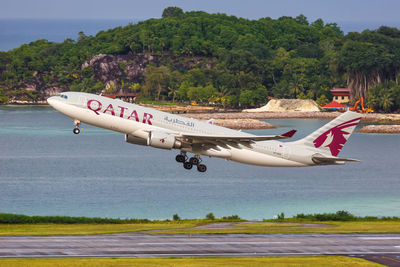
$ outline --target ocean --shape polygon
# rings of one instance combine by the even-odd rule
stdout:
[[[400,216],[400,165],[398,159],[400,135],[354,133],[342,151],[341,156],[359,159],[363,162],[343,165],[299,168],[279,168],[251,166],[215,158],[202,158],[208,169],[206,173],[200,173],[196,170],[186,170],[175,161],[176,150],[163,150],[125,143],[123,134],[85,125],[80,135],[73,135],[73,121],[48,106],[0,106],[0,212],[37,215],[97,216],[101,217],[166,219],[177,213],[182,218],[202,218],[211,211],[217,217],[236,214],[245,219],[257,219],[270,218],[284,211],[286,217],[302,213],[335,212],[343,209],[359,216]],[[281,133],[291,129],[299,130],[292,139],[302,138],[328,121],[319,119],[288,119],[284,120],[269,120],[277,129],[248,131],[259,135]]]
[[[120,26],[125,26],[129,24],[139,22],[135,19],[98,19],[94,20],[88,19],[0,19],[0,51],[7,51],[29,43],[41,39],[46,39],[53,42],[63,42],[65,39],[69,38],[77,40],[79,31],[83,31],[87,35],[96,35],[99,31],[111,29]]]
[[[137,23],[138,19],[120,19],[116,20],[104,19],[0,19],[0,51],[7,51],[18,47],[23,44],[26,44],[39,39],[46,39],[53,42],[63,42],[65,39],[70,38],[76,40],[80,31],[82,31],[87,35],[95,35],[102,30],[107,30],[119,26],[125,26],[131,23]],[[370,29],[373,30],[378,28],[382,25],[389,25],[393,27],[400,27],[400,24],[396,23],[372,22],[348,22],[339,22],[338,25],[344,33],[355,31],[360,32],[366,29]]]

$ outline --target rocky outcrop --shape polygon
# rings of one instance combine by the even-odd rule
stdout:
[[[155,61],[155,57],[151,55],[147,54],[135,56],[131,54],[123,55],[110,55],[100,54],[94,56],[90,59],[84,62],[81,67],[82,69],[89,68],[89,67],[93,69],[95,79],[101,81],[105,84],[109,84],[110,83],[114,85],[118,84],[117,80],[122,80],[132,82],[143,82],[146,66],[151,62]]]
[[[260,108],[252,109],[246,109],[242,111],[245,112],[312,112],[321,111],[321,109],[319,105],[314,101],[310,99],[305,100],[299,99],[273,99],[268,102],[268,104]]]
[[[110,55],[100,54],[94,56],[82,64],[81,69],[92,68],[94,73],[94,78],[102,82],[107,86],[113,86],[116,90],[121,89],[120,87],[121,81],[135,83],[143,83],[144,81],[147,65],[151,63],[157,66],[163,65],[163,62],[167,62],[175,68],[188,70],[197,67],[203,67],[212,68],[214,58],[195,57],[182,59],[173,55],[163,55],[141,54],[135,55],[131,54],[121,55]]]
[[[400,132],[400,125],[368,125],[363,127],[357,132],[366,133],[389,133],[393,134],[394,133],[399,134]]]
[[[143,83],[145,79],[146,67],[151,63],[157,66],[166,65],[170,66],[174,69],[181,70],[189,70],[195,68],[212,68],[216,59],[211,57],[192,57],[184,58],[168,54],[158,55],[148,54],[135,54],[129,53],[124,55],[101,54],[95,55],[81,64],[81,71],[88,70],[92,78],[96,81],[101,81],[107,89],[111,88],[115,91],[123,92],[123,85],[127,83]],[[46,81],[46,75],[52,75],[48,73],[41,73],[35,72],[31,80],[14,86],[11,88],[1,87],[5,93],[15,90],[37,91],[37,99],[32,101],[28,100],[27,103],[34,104],[43,101],[49,97],[64,91],[68,91],[71,84],[60,85],[56,80],[51,83]],[[10,103],[22,100],[19,96],[11,96],[9,93]],[[83,78],[74,72],[74,78],[79,79]]]

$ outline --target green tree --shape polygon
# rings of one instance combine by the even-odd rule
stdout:
[[[299,15],[295,18],[298,23],[304,25],[308,25],[309,23],[305,15],[301,14]]]
[[[321,106],[323,106],[329,103],[330,102],[325,95],[320,95],[322,96],[318,97],[316,101],[318,105],[319,104]]]
[[[136,93],[140,91],[141,87],[142,86],[138,83],[134,83],[130,85],[129,88],[131,91],[131,92]]]
[[[217,90],[211,85],[204,86],[206,87],[200,86],[195,87],[193,86],[188,88],[187,95],[190,100],[195,101],[203,102],[204,103],[209,101],[213,96],[217,95]]]
[[[94,84],[93,89],[92,88],[91,92],[98,93],[103,92],[101,91],[105,89],[105,88],[104,84],[100,81],[98,81],[98,82]]]
[[[184,14],[182,9],[178,7],[168,7],[164,9],[162,15],[163,18],[172,17],[180,17]]]
[[[182,100],[188,100],[188,92],[191,85],[188,81],[183,81],[180,85],[177,91],[177,93],[178,97]]]
[[[9,100],[9,99],[4,93],[2,89],[0,87],[0,104],[4,104],[8,102]]]
[[[173,216],[173,220],[176,221],[180,221],[181,219],[179,215],[178,214],[174,214]]]
[[[393,105],[394,104],[393,99],[390,93],[388,92],[387,92],[383,94],[381,98],[381,105],[384,111],[386,112],[390,112],[391,108]]]
[[[145,79],[145,87],[144,85],[145,93],[146,95],[155,96],[155,100],[160,100],[160,96],[162,92],[166,92],[170,81],[170,70],[165,66],[156,67],[154,66],[148,66],[146,70]]]
[[[251,90],[245,90],[240,93],[240,95],[239,100],[241,105],[246,106],[244,107],[254,106],[255,104],[255,97],[256,99],[254,92]]]
[[[215,217],[213,213],[211,212],[206,215],[206,219],[211,220],[215,220]]]

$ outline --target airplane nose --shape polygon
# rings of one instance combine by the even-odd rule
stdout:
[[[54,97],[49,97],[47,100],[47,101],[49,105],[53,106],[55,101],[57,100],[55,98],[57,97],[52,96]]]

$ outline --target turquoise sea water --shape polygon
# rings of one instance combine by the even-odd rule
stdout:
[[[62,42],[68,38],[75,40],[78,38],[78,34],[81,30],[87,35],[95,35],[102,30],[106,31],[106,30],[120,26],[125,26],[131,23],[135,23],[138,21],[134,19],[98,19],[94,20],[86,19],[0,19],[0,51],[7,51],[29,43],[41,39],[45,39],[52,42]]]
[[[175,213],[184,218],[200,218],[212,211],[217,217],[235,214],[247,219],[271,218],[282,211],[289,217],[298,213],[331,212],[346,210],[358,215],[371,215],[400,216],[400,172],[399,155],[400,135],[353,134],[340,155],[359,159],[363,162],[337,166],[329,166],[306,168],[277,168],[250,166],[214,158],[203,158],[209,169],[206,173],[185,170],[174,159],[177,152],[133,145],[124,142],[124,135],[86,125],[79,136],[72,133],[73,121],[49,107],[0,107],[0,212],[20,213],[32,215],[57,215],[146,218],[157,219],[171,218]],[[293,139],[301,138],[326,122],[318,119],[269,120],[281,128],[270,130],[259,130],[249,131],[258,134],[281,133],[292,128],[300,130]]]

